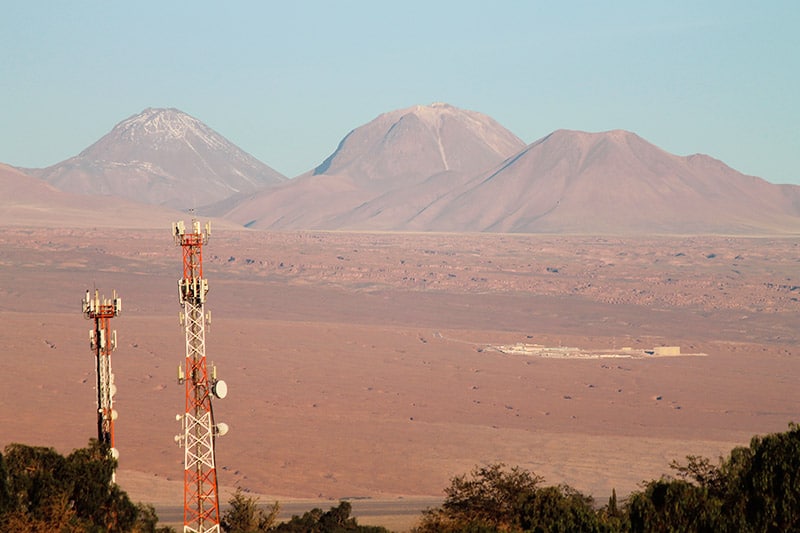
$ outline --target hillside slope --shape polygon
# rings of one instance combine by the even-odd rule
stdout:
[[[408,224],[404,229],[452,231],[587,233],[735,233],[800,233],[800,187],[775,185],[758,178],[741,174],[719,161],[704,155],[682,157],[667,153],[632,133],[620,130],[598,133],[559,130],[537,141],[493,169],[481,174],[432,203]]]

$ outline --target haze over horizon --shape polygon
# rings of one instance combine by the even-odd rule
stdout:
[[[0,26],[0,41],[5,51],[0,97],[5,102],[0,139],[0,162],[22,167],[46,167],[80,153],[120,121],[149,107],[175,107],[196,117],[254,156],[290,178],[309,170],[329,156],[347,132],[390,110],[441,101],[489,115],[529,144],[559,128],[589,131],[630,130],[674,154],[704,153],[721,160],[737,170],[776,183],[800,183],[800,108],[794,99],[800,90],[800,74],[794,67],[800,48],[794,25],[800,18],[800,5],[784,1],[759,6],[742,1],[649,5],[626,1],[609,5],[581,2],[568,4],[452,2],[387,4],[356,1],[332,4],[321,2],[237,4],[223,7],[207,2],[184,5],[145,2],[134,5],[16,3],[5,7]]]

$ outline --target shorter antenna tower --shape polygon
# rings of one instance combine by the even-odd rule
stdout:
[[[97,419],[98,435],[98,442],[108,445],[110,456],[117,460],[119,455],[115,446],[114,423],[117,417],[117,412],[113,408],[113,397],[117,391],[114,382],[114,375],[111,371],[111,354],[117,346],[117,339],[116,330],[110,330],[110,319],[118,315],[121,311],[122,303],[114,290],[112,299],[101,298],[96,289],[92,297],[88,289],[81,305],[85,318],[94,321],[94,327],[89,332],[90,347],[96,358]]]

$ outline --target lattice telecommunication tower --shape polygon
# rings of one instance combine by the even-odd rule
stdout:
[[[205,312],[204,307],[208,290],[208,281],[203,277],[202,248],[208,241],[210,230],[209,223],[202,231],[199,221],[193,220],[191,231],[187,232],[183,221],[174,223],[172,229],[176,244],[183,248],[183,277],[178,281],[180,302],[183,309],[180,315],[181,324],[185,331],[185,343],[186,349],[184,366],[178,366],[178,382],[185,385],[185,413],[176,417],[182,421],[182,433],[174,438],[184,449],[184,533],[220,533],[219,501],[215,453],[215,438],[228,432],[228,426],[223,423],[215,423],[212,405],[212,395],[220,399],[227,395],[226,382],[216,379],[216,371],[213,367],[210,377],[207,369],[205,349],[205,327],[210,318]]]
[[[98,432],[98,442],[108,445],[112,458],[117,459],[119,454],[115,446],[114,423],[117,417],[117,413],[113,406],[113,397],[117,391],[114,382],[114,375],[111,371],[111,354],[117,346],[117,339],[116,330],[110,330],[110,319],[118,315],[121,311],[121,300],[114,291],[112,299],[101,298],[96,289],[93,296],[88,289],[81,306],[85,317],[94,321],[94,327],[89,332],[90,346],[96,357],[97,420]]]

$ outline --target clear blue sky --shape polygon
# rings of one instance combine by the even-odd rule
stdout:
[[[528,143],[561,128],[595,131],[628,129],[669,152],[681,155],[704,152],[745,173],[760,176],[772,182],[800,184],[800,1],[582,1],[302,1],[212,2],[200,1],[116,2],[11,0],[3,3],[0,30],[0,163],[40,168],[73,156],[105,134],[118,122],[148,107],[176,107],[194,116],[289,178],[320,164],[347,132],[390,110],[439,101],[488,114]]]

